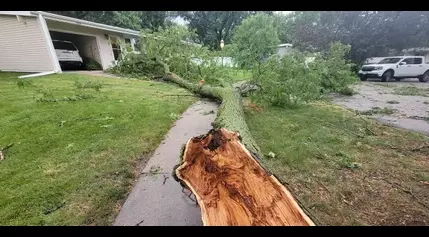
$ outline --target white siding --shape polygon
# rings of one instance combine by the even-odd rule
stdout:
[[[47,24],[49,30],[55,31],[56,30],[71,33],[80,34],[78,33],[93,35],[97,37],[100,45],[101,53],[100,53],[103,69],[106,69],[113,65],[114,59],[113,51],[109,40],[105,36],[105,34],[118,37],[123,40],[125,40],[123,36],[117,33],[96,29],[91,28],[77,25],[60,22],[50,20],[46,20]]]
[[[30,17],[20,16],[19,19],[15,16],[9,15],[0,15],[0,70],[7,71],[38,72],[54,71],[54,65],[50,59],[48,47],[41,27],[37,17]]]

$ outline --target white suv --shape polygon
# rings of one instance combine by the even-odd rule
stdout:
[[[382,60],[376,64],[363,65],[358,74],[359,74],[361,81],[365,81],[369,78],[380,78],[384,82],[394,78],[398,81],[403,78],[418,78],[420,82],[425,82],[429,81],[429,64],[425,63],[425,58],[422,56],[397,56],[393,57],[387,57]]]
[[[57,40],[52,40],[56,54],[58,58],[61,67],[67,66],[71,66],[79,68],[81,67],[83,62],[82,58],[79,54],[79,50],[77,48],[73,43],[69,41]]]

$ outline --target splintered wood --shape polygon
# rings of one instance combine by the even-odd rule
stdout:
[[[298,205],[289,191],[272,175],[265,170],[241,143],[237,134],[222,128],[216,130],[212,130],[205,136],[191,138],[186,144],[181,163],[175,171],[178,179],[182,181],[195,195],[201,210],[203,225],[209,226],[313,226],[314,224]]]

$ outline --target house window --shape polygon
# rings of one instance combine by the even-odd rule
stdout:
[[[110,36],[110,40],[114,56],[114,60],[119,60],[119,58],[121,54],[121,48],[117,38],[115,37]]]
[[[134,45],[135,50],[137,51],[141,51],[140,39],[136,39]]]
[[[114,59],[117,60],[119,59],[119,56],[121,53],[120,45],[116,43],[112,43],[112,47],[114,56]]]
[[[125,43],[128,51],[135,51],[135,48],[133,44],[133,40],[132,40],[129,38],[125,38]]]

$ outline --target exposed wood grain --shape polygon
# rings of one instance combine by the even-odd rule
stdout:
[[[186,144],[181,163],[175,170],[176,176],[194,193],[201,208],[203,224],[207,226],[248,226],[252,225],[263,226],[313,226],[314,224],[302,210],[288,190],[272,175],[266,172],[263,168],[240,141],[238,134],[223,128],[212,130],[205,136],[191,138]]]

